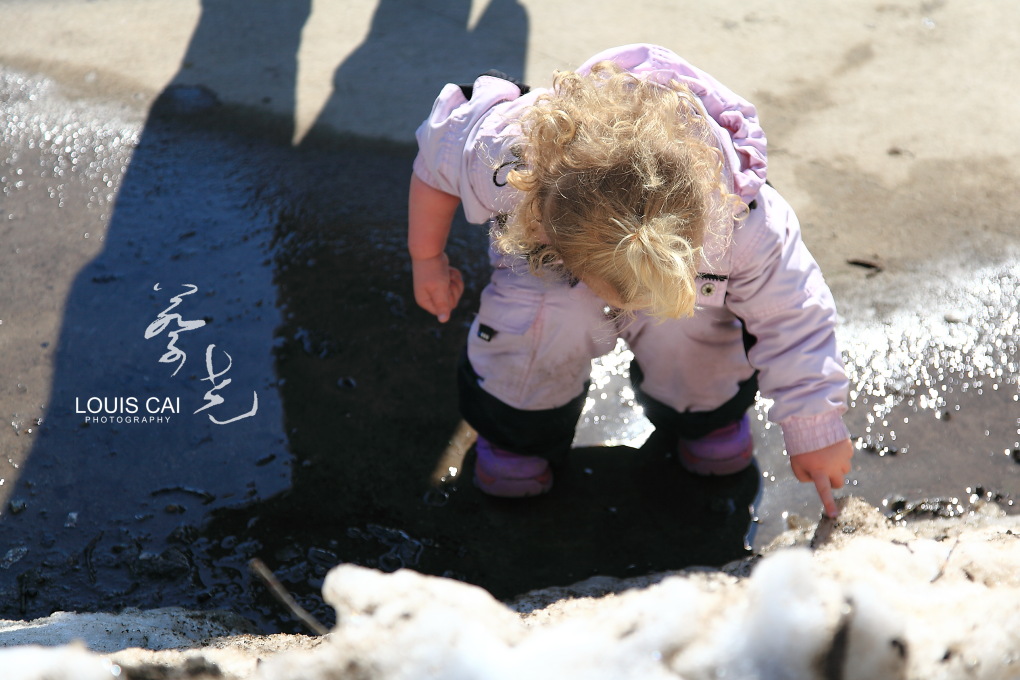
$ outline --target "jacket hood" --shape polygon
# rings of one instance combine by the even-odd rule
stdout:
[[[588,73],[595,64],[604,61],[614,62],[625,70],[650,81],[665,85],[674,80],[686,85],[702,102],[706,111],[716,124],[713,128],[720,142],[720,147],[726,159],[727,171],[735,193],[746,202],[752,201],[767,178],[767,161],[766,138],[760,125],[755,107],[707,73],[695,67],[678,55],[665,48],[649,44],[632,44],[609,49],[593,56],[577,69],[577,73]]]

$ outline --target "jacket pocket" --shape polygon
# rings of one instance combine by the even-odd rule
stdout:
[[[497,331],[515,335],[523,335],[533,326],[543,303],[544,293],[533,288],[536,283],[542,284],[537,278],[526,275],[536,280],[529,281],[518,274],[497,272],[481,294],[478,322],[482,325],[487,326]]]

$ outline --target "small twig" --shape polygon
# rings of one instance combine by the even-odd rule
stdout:
[[[329,631],[307,611],[300,606],[297,602],[277,579],[269,568],[259,558],[253,558],[249,563],[249,567],[255,575],[259,577],[278,601],[283,605],[300,621],[310,630],[317,635],[326,635]]]
[[[151,492],[150,496],[155,497],[162,494],[181,493],[189,494],[197,497],[202,500],[204,506],[216,500],[216,495],[198,488],[186,486],[173,486],[159,489]]]
[[[961,538],[957,537],[956,541],[950,549],[944,562],[935,577],[931,579],[930,583],[933,583],[941,578],[945,574],[945,570],[951,558],[953,553],[959,544]]]
[[[881,262],[876,259],[853,258],[845,260],[848,264],[869,270],[866,276],[870,278],[884,271],[884,267]]]
[[[95,584],[97,580],[97,572],[93,561],[94,551],[105,532],[101,530],[97,535],[90,540],[83,552],[83,558],[85,563],[87,576],[90,583]]]

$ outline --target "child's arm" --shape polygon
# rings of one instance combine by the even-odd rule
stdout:
[[[797,479],[802,482],[813,482],[822,501],[827,516],[834,518],[839,514],[833,496],[833,489],[841,488],[844,483],[844,476],[851,471],[850,461],[853,455],[853,446],[848,439],[818,450],[791,456],[791,467]]]
[[[768,416],[782,427],[784,440],[796,478],[803,482],[813,483],[829,517],[838,513],[831,490],[843,486],[842,475],[848,472],[853,449],[842,415],[846,410],[849,382],[837,344],[835,303],[818,266],[801,239],[799,224],[792,209],[776,191],[765,185],[757,196],[757,206],[733,235],[732,256],[733,267],[726,290],[726,305],[745,322],[746,331],[756,340],[748,350],[748,361],[759,370],[759,385],[763,396],[774,400]]]
[[[461,272],[450,266],[445,249],[453,218],[460,201],[458,197],[433,188],[412,173],[409,194],[408,237],[408,249],[411,256],[415,299],[419,306],[437,316],[439,322],[446,322],[463,293],[464,287]]]

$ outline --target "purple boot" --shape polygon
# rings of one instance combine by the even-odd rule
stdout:
[[[739,421],[718,429],[699,439],[691,440],[680,439],[678,449],[681,465],[690,472],[700,475],[726,475],[738,473],[749,466],[752,461],[754,448],[747,413]]]
[[[499,497],[512,498],[532,496],[548,492],[552,486],[552,471],[547,460],[540,457],[516,454],[495,446],[479,435],[476,445],[477,458],[474,476],[475,485],[486,494]]]

